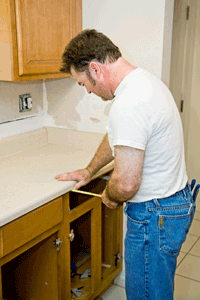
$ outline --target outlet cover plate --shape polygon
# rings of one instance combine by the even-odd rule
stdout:
[[[21,112],[30,111],[32,108],[32,98],[30,93],[25,94],[19,95],[19,112]]]

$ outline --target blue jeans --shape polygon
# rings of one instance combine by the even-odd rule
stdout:
[[[155,199],[150,201],[139,203],[127,202],[125,209],[125,213],[127,216],[127,231],[125,241],[125,260],[126,294],[128,300],[173,300],[175,270],[178,256],[182,245],[185,240],[193,219],[195,210],[195,204],[192,198],[190,187],[188,183],[186,187],[182,190],[169,197],[161,199]]]

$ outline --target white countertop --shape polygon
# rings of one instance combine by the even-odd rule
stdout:
[[[0,227],[27,213],[73,189],[75,181],[58,181],[54,179],[56,175],[85,167],[89,163],[102,139],[103,134],[88,133],[56,128],[51,128],[47,127],[42,129],[13,137],[0,140],[0,180],[1,184],[0,193]],[[112,162],[97,173],[98,176],[110,171],[113,167]]]

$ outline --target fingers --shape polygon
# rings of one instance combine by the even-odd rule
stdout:
[[[61,174],[58,175],[54,177],[56,179],[60,181],[80,181],[80,173],[78,169],[77,171],[69,172]]]
[[[123,206],[123,202],[119,203],[114,202],[109,199],[106,193],[106,189],[105,189],[102,194],[102,201],[108,208],[112,209],[116,209],[120,207],[122,204]]]
[[[121,206],[122,205],[109,201],[103,201],[103,202],[107,207],[111,209],[115,209]]]
[[[82,170],[78,170],[71,172],[60,174],[54,177],[56,180],[61,181],[77,181],[76,185],[75,185],[74,189],[79,189],[80,187],[85,185],[91,181],[91,176],[88,170],[86,169],[80,169]]]
[[[76,185],[75,183],[74,189],[77,190],[81,187],[87,184],[89,182],[87,181],[82,181],[78,182]]]
[[[72,175],[71,177],[70,173],[63,173],[65,174],[60,174],[54,177],[56,179],[59,181],[68,181],[73,180]]]

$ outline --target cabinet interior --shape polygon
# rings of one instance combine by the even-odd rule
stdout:
[[[43,300],[58,299],[58,290],[53,287],[58,280],[57,263],[57,255],[55,249],[54,242],[56,238],[56,234],[53,235],[44,240],[2,266],[2,281],[3,299],[8,300],[34,300],[41,299],[41,294]]]
[[[80,188],[79,191],[83,191],[88,192],[95,194],[102,194],[102,193],[106,186],[106,180],[100,178],[96,178],[98,179],[95,179],[86,185]],[[92,197],[89,195],[81,194],[74,192],[70,192],[69,195],[69,202],[70,210],[71,210],[77,207],[81,204],[89,200]]]
[[[93,274],[89,272],[92,262],[92,249],[91,232],[92,228],[91,215],[91,211],[88,212],[70,223],[70,230],[75,234],[74,240],[70,243],[71,261],[71,287],[79,289],[86,293],[84,300],[88,298],[91,293],[92,286],[91,277]],[[101,239],[101,266],[99,270],[101,273],[101,281],[103,282],[117,267],[116,255],[120,252],[120,244],[118,243],[119,239],[117,231],[117,216],[116,211],[108,208],[102,203],[101,206],[101,237],[98,238]],[[86,186],[80,189],[82,190],[98,194],[101,194],[106,185],[106,180],[100,179],[96,179]],[[72,192],[70,195],[70,209],[72,210],[91,198],[91,196]],[[81,275],[88,272],[90,275],[87,278],[81,279]],[[74,295],[74,300],[79,298]]]

